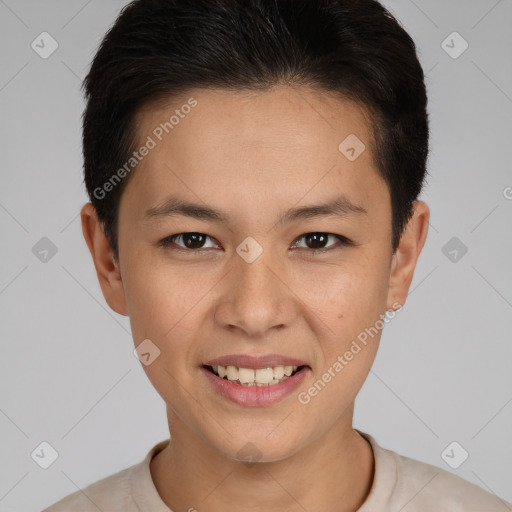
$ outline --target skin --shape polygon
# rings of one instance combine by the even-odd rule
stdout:
[[[355,511],[367,497],[373,481],[374,459],[370,444],[352,428],[354,401],[369,372],[379,345],[381,331],[307,404],[299,403],[298,394],[309,389],[349,347],[358,334],[375,324],[381,314],[404,305],[416,264],[428,232],[429,208],[423,201],[415,201],[413,215],[394,254],[391,247],[391,207],[389,189],[377,172],[370,149],[369,117],[362,107],[332,94],[302,87],[280,86],[261,93],[201,89],[173,99],[167,106],[144,110],[139,117],[138,132],[141,142],[192,96],[199,103],[140,163],[122,195],[119,210],[119,263],[115,259],[93,207],[88,202],[81,211],[82,227],[105,299],[115,312],[129,316],[135,345],[149,338],[162,352],[144,371],[166,404],[171,441],[151,462],[151,475],[160,496],[171,509],[210,512],[225,509],[251,511]],[[254,407],[240,406],[217,394],[199,369],[206,360],[232,353],[256,355],[274,353],[303,359],[311,368],[300,387],[275,405]],[[182,217],[145,221],[145,210],[161,203],[170,195],[225,211],[233,220],[228,224]],[[281,224],[276,222],[282,212],[297,206],[321,204],[341,194],[368,213],[318,217]],[[174,240],[183,250],[160,247],[157,242],[171,235],[194,232],[210,236],[187,250],[186,239]],[[250,235],[264,248],[260,257],[250,264],[236,253],[236,247]],[[337,148],[353,132],[367,147],[355,161],[349,161]],[[249,442],[256,446],[261,456],[256,464],[246,465],[237,452]],[[341,246],[335,237],[307,242],[307,233],[341,234],[355,243]],[[331,248],[328,252],[312,254],[312,248]]]

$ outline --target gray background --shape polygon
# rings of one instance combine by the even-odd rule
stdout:
[[[101,478],[139,462],[156,442],[168,437],[164,404],[145,376],[140,362],[134,357],[128,319],[112,312],[104,301],[82,233],[78,213],[87,198],[82,183],[80,118],[84,105],[79,88],[98,43],[126,1],[0,0],[1,65],[0,69],[1,149],[0,223],[3,259],[0,268],[0,380],[0,512],[36,511]],[[382,446],[448,470],[512,502],[512,348],[510,325],[512,318],[512,180],[510,147],[512,140],[512,1],[395,0],[383,2],[396,15],[417,43],[429,90],[432,140],[428,183],[422,196],[432,209],[430,234],[418,265],[406,306],[385,329],[376,362],[357,400],[354,426],[373,435]],[[30,46],[43,30],[49,32],[60,46],[51,56],[43,60]],[[469,458],[455,470],[447,465],[440,453],[455,440],[469,453]],[[44,440],[58,451],[58,459],[45,471],[30,456]],[[440,44],[455,30],[470,44],[459,58],[450,57]],[[45,236],[58,248],[44,263],[31,250]],[[456,236],[457,262],[450,246],[442,248]],[[448,41],[452,52],[461,49],[461,40]],[[451,460],[460,458],[460,448],[455,449]],[[469,251],[462,256],[461,242]]]

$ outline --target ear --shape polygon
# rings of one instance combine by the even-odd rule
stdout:
[[[402,234],[399,244],[392,258],[387,304],[387,310],[396,310],[401,308],[405,303],[410,285],[412,281],[417,261],[426,240],[428,230],[430,213],[428,205],[422,201],[415,201],[413,205],[413,214]]]
[[[81,215],[82,231],[86,242],[92,256],[100,286],[102,290],[105,300],[112,309],[119,314],[126,316],[126,304],[123,284],[120,271],[118,265],[114,259],[114,255],[109,242],[105,235],[102,223],[99,221],[96,210],[90,202],[81,207]]]

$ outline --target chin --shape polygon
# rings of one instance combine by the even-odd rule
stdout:
[[[271,440],[265,433],[259,432],[252,435],[243,435],[227,440],[227,444],[223,446],[215,446],[219,453],[232,460],[245,463],[248,467],[258,463],[282,461],[288,458],[300,450],[301,445],[299,443],[295,444],[289,437],[281,436],[274,436]]]

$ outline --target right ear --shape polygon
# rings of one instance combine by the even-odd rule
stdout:
[[[120,270],[114,258],[114,254],[109,242],[104,232],[103,225],[98,218],[96,210],[90,201],[84,205],[81,210],[81,217],[82,231],[86,242],[92,256],[100,286],[102,290],[105,300],[112,309],[119,314],[127,316],[125,295]]]

